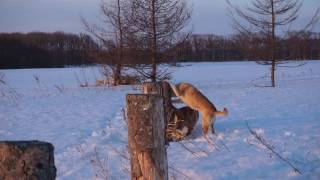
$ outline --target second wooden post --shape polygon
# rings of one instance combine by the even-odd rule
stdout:
[[[128,128],[128,135],[129,151],[131,159],[131,179],[164,180],[168,180],[168,173],[167,154],[165,144],[165,134],[164,136],[165,128],[164,119],[163,98],[157,95],[141,94],[130,94],[126,96],[127,106]]]

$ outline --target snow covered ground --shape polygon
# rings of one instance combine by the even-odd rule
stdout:
[[[220,109],[227,107],[230,113],[227,118],[218,118],[215,125],[217,135],[213,137],[213,143],[208,143],[202,136],[200,122],[190,137],[179,143],[171,143],[168,149],[170,179],[320,179],[320,61],[310,61],[307,65],[296,68],[278,68],[277,73],[277,88],[262,88],[255,85],[266,85],[270,82],[266,76],[269,70],[267,66],[258,65],[252,62],[202,63],[184,63],[182,67],[172,68],[173,76],[172,82],[191,82],[197,87]],[[81,88],[78,84],[86,82],[94,83],[95,79],[100,79],[98,69],[93,67],[85,68],[2,70],[0,70],[5,83],[0,83],[0,140],[41,140],[51,142],[55,147],[55,163],[57,167],[57,179],[102,179],[106,176],[112,179],[129,179],[129,164],[126,146],[127,140],[127,130],[126,123],[123,119],[123,109],[125,105],[125,94],[139,92],[136,87],[128,86],[106,88],[96,87]],[[302,175],[294,172],[290,166],[278,158],[258,142],[250,133],[245,122],[260,135],[265,138],[273,148],[301,171]]]

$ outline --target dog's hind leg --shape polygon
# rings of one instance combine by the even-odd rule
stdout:
[[[202,116],[202,126],[203,132],[205,136],[208,134],[208,133],[210,129],[213,134],[214,132],[214,127],[213,123],[214,125],[213,119],[214,121],[214,115],[212,115],[207,113],[203,113],[201,114]]]

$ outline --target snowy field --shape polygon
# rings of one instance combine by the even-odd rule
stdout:
[[[221,111],[223,107],[228,107],[230,115],[226,118],[218,118],[215,125],[217,135],[213,137],[214,141],[209,144],[202,136],[200,121],[190,137],[179,143],[171,143],[168,149],[168,155],[170,179],[195,179],[199,180],[222,179],[320,179],[320,61],[310,61],[307,65],[296,68],[277,68],[277,88],[262,88],[255,85],[267,85],[270,80],[264,76],[268,74],[269,70],[267,66],[258,65],[253,62],[201,63],[184,63],[182,67],[171,68],[173,75],[172,83],[187,82],[192,83],[202,91]],[[127,139],[127,130],[126,123],[123,119],[123,109],[125,105],[125,94],[138,92],[137,87],[127,86],[104,88],[93,87],[83,88],[79,87],[80,83],[88,82],[93,84],[96,79],[100,79],[100,75],[96,67],[85,68],[1,70],[4,82],[0,83],[0,140],[39,140],[51,142],[55,147],[55,163],[57,167],[57,179],[73,179],[77,180],[100,179],[130,179],[128,155],[126,147]],[[302,176],[297,173],[287,164],[272,153],[257,141],[250,133],[245,123],[248,122],[251,128],[266,140],[278,153],[289,161],[302,172]]]

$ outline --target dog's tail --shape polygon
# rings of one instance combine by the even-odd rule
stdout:
[[[215,116],[228,116],[229,113],[227,108],[224,108],[223,111],[217,111],[215,112]]]

